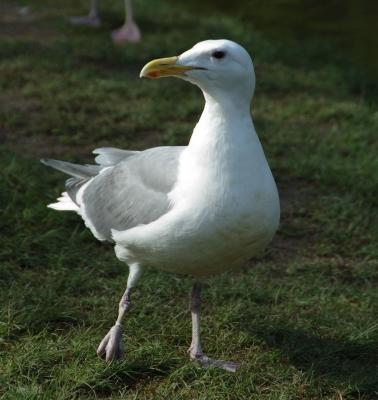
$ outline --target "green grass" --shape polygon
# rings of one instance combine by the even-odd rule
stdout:
[[[71,26],[62,17],[86,12],[86,2],[60,2],[38,0],[30,16],[16,18],[14,3],[5,2],[0,30],[0,104],[1,161],[0,334],[0,396],[4,399],[272,399],[353,399],[370,400],[378,397],[378,293],[377,233],[378,171],[377,145],[378,117],[376,100],[357,91],[359,74],[330,50],[314,43],[303,44],[273,40],[229,17],[217,15],[204,18],[184,11],[172,2],[136,0],[137,15],[145,40],[138,46],[113,47],[108,32],[121,23],[122,2],[104,2],[104,25],[98,30]],[[44,207],[60,193],[65,177],[41,166],[37,159],[48,156],[76,161],[91,162],[91,149],[106,145],[137,148],[186,143],[203,105],[198,89],[180,80],[139,81],[137,72],[149,59],[177,54],[201,39],[223,37],[241,42],[254,56],[258,84],[252,109],[255,123],[279,186],[283,209],[280,231],[264,255],[239,271],[211,279],[203,297],[203,347],[211,355],[240,362],[243,367],[235,374],[213,369],[204,370],[189,362],[186,351],[190,341],[190,319],[187,302],[191,281],[154,271],[145,274],[133,297],[134,305],[125,323],[124,340],[127,355],[123,362],[106,365],[95,355],[95,348],[115,319],[118,301],[127,280],[127,267],[116,260],[111,246],[96,242],[76,215],[51,211]]]

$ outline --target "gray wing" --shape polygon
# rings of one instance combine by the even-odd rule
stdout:
[[[100,171],[106,167],[113,166],[131,156],[138,154],[139,151],[124,150],[110,147],[106,147],[102,148],[94,149],[93,153],[96,154],[95,161],[98,165],[82,165],[69,162],[51,159],[41,159],[40,161],[45,165],[53,168],[72,176],[66,182],[66,191],[73,202],[78,206],[77,197],[79,189],[92,178],[100,173]]]
[[[104,147],[95,149],[92,153],[98,155],[94,158],[96,163],[102,166],[110,166],[115,165],[127,158],[134,155],[139,153],[139,151],[125,150],[120,149],[111,147]]]
[[[80,204],[84,209],[84,218],[89,226],[95,229],[97,237],[107,240],[111,240],[111,229],[126,230],[140,224],[147,224],[157,219],[169,210],[170,204],[167,195],[172,189],[177,177],[178,161],[181,154],[185,147],[175,147],[171,146],[153,148],[127,156],[124,160],[119,162],[114,166],[104,170],[92,179],[84,190]]]

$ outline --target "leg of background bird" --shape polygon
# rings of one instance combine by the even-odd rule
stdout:
[[[101,22],[99,17],[98,6],[98,0],[91,0],[91,3],[89,13],[87,16],[77,16],[69,17],[70,22],[74,24],[92,26],[96,27],[100,26]]]
[[[124,25],[118,29],[112,32],[112,38],[115,43],[121,43],[126,42],[137,43],[141,41],[141,34],[139,28],[135,22],[133,18],[133,12],[132,7],[131,0],[125,0],[125,20]]]
[[[103,339],[100,344],[96,353],[107,361],[111,361],[115,359],[121,359],[123,356],[122,331],[122,321],[130,306],[130,294],[132,289],[135,285],[141,274],[141,269],[138,264],[130,265],[130,270],[126,289],[119,303],[118,316],[115,324]]]
[[[98,0],[91,0],[91,4],[89,13],[89,17],[96,18],[100,17],[99,16],[98,7]]]
[[[192,289],[191,296],[191,304],[190,304],[192,320],[192,340],[191,345],[188,351],[190,354],[190,358],[199,362],[200,365],[204,367],[208,367],[212,366],[221,368],[231,372],[235,372],[238,366],[236,363],[219,360],[212,359],[205,355],[202,351],[200,340],[200,316],[201,296],[201,292],[202,286],[200,282],[195,282]]]

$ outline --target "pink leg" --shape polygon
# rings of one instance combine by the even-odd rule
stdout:
[[[131,0],[125,0],[125,12],[126,16],[125,19],[125,23],[118,29],[112,32],[112,38],[115,43],[122,43],[126,42],[137,43],[141,41],[141,34],[139,28],[135,22],[133,18],[133,14],[132,9]]]
[[[124,316],[127,312],[129,308],[130,304],[130,293],[131,289],[127,288],[123,295],[119,304],[119,311],[117,320],[115,324],[109,331],[103,339],[100,344],[97,350],[97,354],[102,358],[103,358],[107,361],[118,360],[123,358],[122,330],[121,322]]]
[[[195,282],[192,289],[191,296],[191,305],[192,327],[192,341],[188,351],[192,360],[196,360],[200,365],[206,368],[213,366],[226,370],[230,372],[236,372],[238,364],[221,360],[212,359],[205,355],[202,350],[200,342],[200,322],[199,318],[201,301],[201,292],[202,286],[200,282]]]
[[[129,267],[130,270],[126,289],[119,303],[118,316],[115,324],[103,339],[100,344],[97,350],[97,354],[102,358],[109,362],[123,358],[122,329],[122,321],[130,306],[130,293],[140,276],[142,271],[138,264],[131,264]],[[116,253],[117,251],[117,245],[116,247]]]

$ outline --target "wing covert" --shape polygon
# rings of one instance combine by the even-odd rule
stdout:
[[[176,180],[179,158],[185,147],[170,147],[153,148],[131,155],[114,166],[104,170],[90,181],[84,189],[80,202],[80,206],[83,211],[82,215],[87,225],[96,231],[96,236],[111,240],[111,229],[125,230],[141,224],[147,224],[157,219],[169,210],[170,204],[167,195],[173,187]]]

